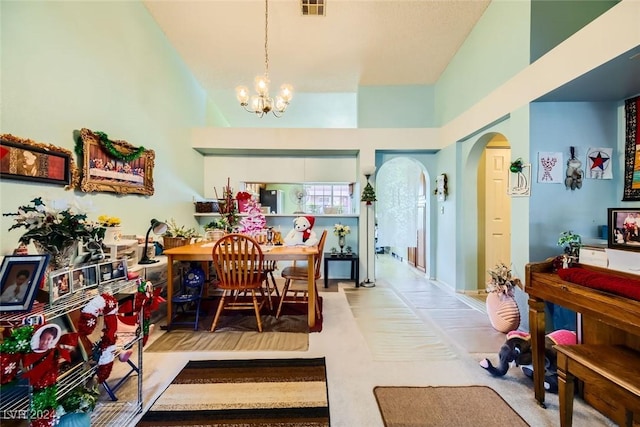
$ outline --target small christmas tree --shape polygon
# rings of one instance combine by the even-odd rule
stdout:
[[[371,205],[373,201],[377,201],[374,189],[371,184],[368,182],[364,189],[362,194],[361,201],[366,202],[366,205]]]
[[[266,224],[266,219],[260,208],[262,206],[252,197],[247,202],[247,206],[246,210],[247,216],[242,218],[239,223],[239,232],[245,234],[255,237],[259,232],[265,228]]]

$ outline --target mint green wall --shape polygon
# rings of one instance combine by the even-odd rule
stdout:
[[[255,114],[246,112],[237,101],[234,93],[218,92],[210,94],[212,103],[209,108],[215,108],[223,117],[223,121],[219,116],[216,120],[208,121],[207,126],[221,127],[252,128],[357,128],[357,98],[355,93],[296,93],[294,85],[294,93],[293,98],[285,114],[279,119],[270,114],[257,118]]]
[[[436,123],[434,100],[435,87],[431,85],[407,85],[403,86],[361,86],[358,90],[358,128],[403,128],[434,127]]]
[[[103,213],[123,218],[123,233],[145,234],[151,217],[162,219],[173,217],[186,224],[196,224],[193,215],[192,195],[203,194],[202,156],[190,148],[190,130],[204,123],[205,94],[140,2],[43,2],[1,1],[1,99],[0,132],[73,150],[73,131],[84,127],[105,132],[113,139],[120,139],[155,151],[154,181],[156,193],[149,197],[134,195],[119,196],[114,193],[88,193],[64,191],[62,187],[3,180],[0,184],[2,212],[11,212],[38,195],[54,199],[77,197],[94,205],[94,212],[88,215],[91,220]],[[16,245],[21,231],[6,232],[12,223],[11,218],[1,217],[1,254],[8,254]]]
[[[531,40],[530,55],[532,63],[606,11],[617,4],[619,0],[588,0],[542,1],[538,0],[531,2]]]
[[[529,1],[492,1],[480,20],[469,35],[436,84],[435,97],[435,106],[438,124],[445,124],[475,104],[485,96],[529,65],[529,49],[530,5]]]

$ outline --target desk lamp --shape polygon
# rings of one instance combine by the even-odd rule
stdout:
[[[159,235],[164,234],[167,230],[167,224],[154,219],[151,220],[151,225],[146,234],[145,239],[145,243],[143,255],[138,264],[151,264],[159,262],[159,260],[151,259],[148,256],[148,242],[150,232],[153,230],[154,234]]]

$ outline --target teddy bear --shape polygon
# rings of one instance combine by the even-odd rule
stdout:
[[[530,333],[515,330],[506,334],[506,341],[501,347],[499,353],[499,363],[497,367],[493,365],[489,359],[484,359],[479,363],[481,367],[485,369],[494,376],[504,376],[507,372],[512,362],[515,362],[515,366],[520,366],[524,374],[529,378],[533,378],[531,339]],[[557,359],[556,350],[552,347],[555,345],[574,345],[578,342],[575,332],[562,329],[550,333],[545,336],[545,373],[544,386],[547,391],[554,393],[558,391],[557,368]]]
[[[318,244],[319,240],[313,228],[315,221],[315,217],[311,216],[301,216],[295,218],[293,222],[294,225],[292,230],[284,237],[284,244],[287,246],[297,246],[295,245],[313,246]]]

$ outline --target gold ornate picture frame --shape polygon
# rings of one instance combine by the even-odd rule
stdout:
[[[108,141],[110,149],[116,152],[110,151],[103,142],[106,135],[92,132],[88,129],[81,129],[80,134],[83,152],[83,160],[81,190],[85,192],[114,192],[120,194],[137,194],[154,195],[153,178],[153,172],[155,157],[154,151],[142,149],[120,140]],[[140,155],[135,158],[122,159],[130,156],[140,150]]]
[[[32,140],[18,137],[8,134],[1,134],[0,139],[0,178],[33,182],[65,186],[67,190],[77,186],[79,179],[79,171],[76,165],[71,151],[54,145],[36,142]]]

